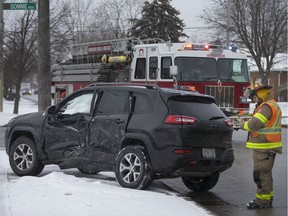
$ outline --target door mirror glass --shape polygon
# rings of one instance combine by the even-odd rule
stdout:
[[[55,111],[56,107],[57,106],[53,105],[48,107],[46,112],[48,113],[46,114],[53,114]]]
[[[170,66],[169,71],[170,76],[177,76],[178,74],[178,66]]]

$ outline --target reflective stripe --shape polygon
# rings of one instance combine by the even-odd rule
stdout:
[[[264,125],[268,120],[265,116],[260,113],[256,113],[253,117],[255,117],[260,120]]]
[[[272,192],[268,194],[260,194],[256,193],[256,198],[263,200],[265,200],[269,201],[274,195],[274,193]]]
[[[271,149],[275,148],[282,147],[282,142],[278,142],[264,143],[257,143],[247,142],[246,144],[246,148],[259,149]]]
[[[244,130],[249,131],[250,131],[249,127],[248,126],[248,121],[244,122],[244,127],[243,125]]]
[[[264,128],[257,130],[257,133],[260,134],[280,134],[281,132],[281,128],[275,127],[277,128]]]
[[[277,117],[273,125],[271,125],[271,127],[275,127],[280,126],[281,128],[281,115],[282,113],[280,108],[278,104],[274,101],[267,101],[266,103],[267,105],[271,105],[272,107],[276,108],[277,113]]]

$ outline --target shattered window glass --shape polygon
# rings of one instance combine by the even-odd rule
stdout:
[[[66,103],[64,105],[61,109],[63,112],[63,114],[67,114],[84,113],[90,113],[91,104],[93,96],[93,93],[89,93],[87,94],[83,94],[74,98]]]

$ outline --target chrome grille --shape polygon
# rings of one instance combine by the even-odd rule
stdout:
[[[205,86],[205,94],[213,96],[215,98],[216,102],[217,105],[222,108],[223,107],[227,108],[225,107],[233,108],[234,102],[234,86]]]

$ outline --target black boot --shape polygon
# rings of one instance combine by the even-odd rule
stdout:
[[[250,209],[262,209],[271,208],[272,206],[272,202],[270,201],[269,203],[265,204],[261,204],[256,202],[256,200],[253,200],[248,203],[247,204],[247,208]]]

